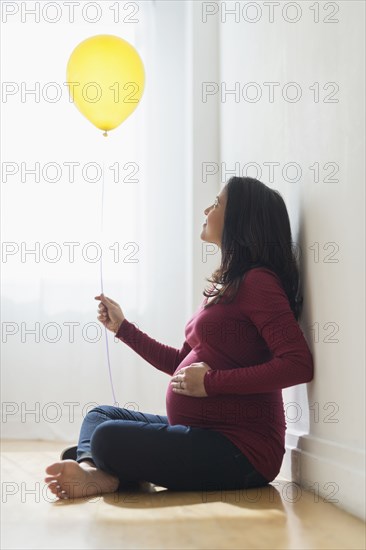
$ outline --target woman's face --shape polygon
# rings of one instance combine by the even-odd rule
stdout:
[[[221,249],[221,241],[224,222],[224,218],[227,195],[226,188],[223,188],[218,196],[216,196],[213,204],[205,209],[204,212],[206,219],[201,234],[202,240],[208,242],[217,244]]]

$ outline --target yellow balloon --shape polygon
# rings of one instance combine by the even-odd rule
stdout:
[[[106,132],[115,128],[123,122],[136,108],[143,94],[145,79],[144,67],[141,59],[135,48],[122,38],[112,35],[97,35],[82,41],[73,51],[69,59],[67,67],[67,82],[71,99],[82,114],[98,128]]]

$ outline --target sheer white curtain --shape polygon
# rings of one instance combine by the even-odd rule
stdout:
[[[10,82],[8,90],[20,90],[7,96],[3,106],[3,133],[7,138],[2,151],[3,164],[1,237],[2,241],[2,437],[76,440],[83,416],[96,404],[113,404],[108,372],[104,329],[97,319],[97,301],[93,298],[101,292],[99,252],[103,254],[104,293],[120,303],[126,317],[154,339],[179,348],[184,340],[184,325],[190,312],[185,305],[185,282],[188,278],[187,199],[185,132],[186,101],[185,76],[185,8],[182,2],[138,2],[137,23],[114,24],[104,19],[94,26],[80,20],[72,24],[10,20],[3,27],[3,81]],[[106,138],[81,115],[69,101],[64,81],[67,60],[73,48],[85,38],[102,33],[115,34],[128,40],[138,49],[146,69],[146,87],[141,103],[133,114]],[[108,333],[111,365],[117,400],[120,406],[160,414],[165,412],[165,392],[169,378],[144,361],[124,344]],[[105,185],[103,233],[101,229],[102,177]],[[20,93],[36,89],[36,95]],[[62,96],[53,100],[58,90],[62,90]],[[17,48],[21,39],[25,47]]]

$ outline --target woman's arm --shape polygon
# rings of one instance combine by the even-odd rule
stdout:
[[[205,373],[204,380],[205,390],[209,397],[221,394],[244,394],[269,392],[311,381],[314,374],[313,358],[300,327],[290,307],[289,302],[278,277],[272,271],[265,269],[255,269],[248,272],[239,295],[240,305],[244,314],[249,318],[265,341],[272,356],[271,361],[251,366],[226,370],[214,369]]]
[[[177,349],[160,343],[143,332],[125,318],[122,322],[115,336],[121,340],[148,362],[159,370],[171,375],[173,375],[176,368],[191,350],[191,348],[186,340],[181,349]]]

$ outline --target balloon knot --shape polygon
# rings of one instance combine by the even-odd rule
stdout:
[[[103,134],[104,137],[108,137],[108,134],[106,130]]]

